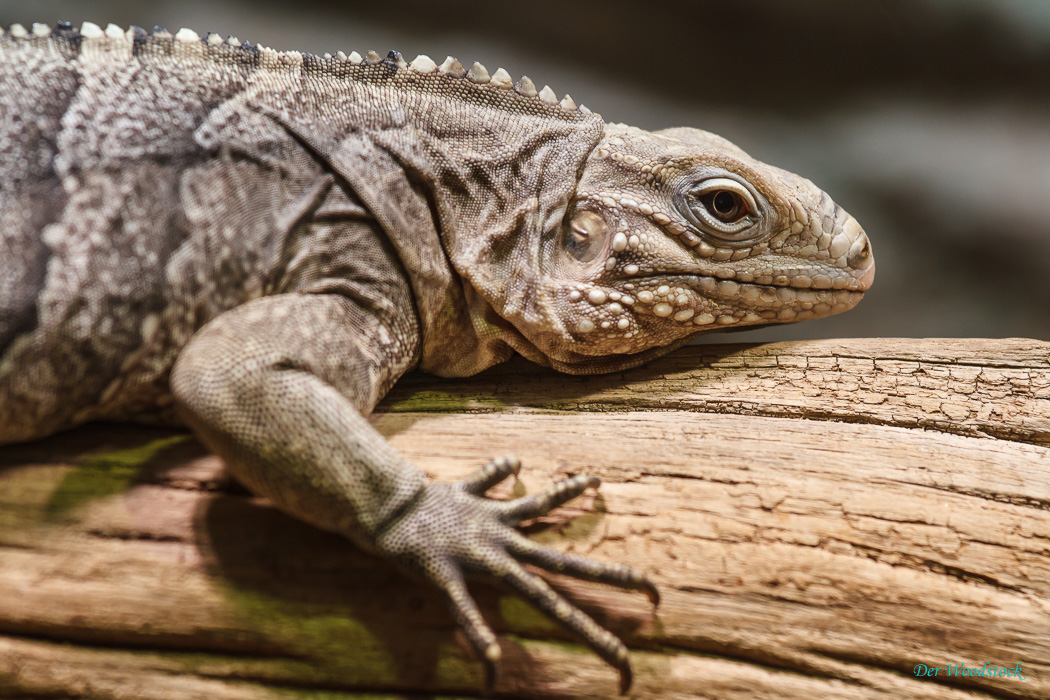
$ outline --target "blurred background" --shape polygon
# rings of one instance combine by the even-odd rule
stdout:
[[[392,2],[139,0],[0,0],[0,25],[88,21],[213,31],[273,47],[314,52],[399,50],[409,59],[424,52],[439,62],[448,55],[529,76],[612,120],[650,129],[684,125],[707,129],[730,139],[758,158],[811,178],[863,224],[873,243],[878,269],[875,286],[856,310],[830,319],[713,338],[732,341],[851,336],[996,337],[1022,336],[1050,340],[1050,2],[1039,0],[652,0],[646,3],[623,0],[507,0],[497,5],[411,0]]]

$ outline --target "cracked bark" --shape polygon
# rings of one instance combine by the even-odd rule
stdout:
[[[595,473],[605,481],[597,496],[581,499],[529,528],[536,539],[602,559],[627,562],[651,572],[665,598],[655,616],[641,596],[556,577],[551,581],[631,645],[636,697],[781,698],[1050,698],[1050,344],[1031,340],[865,340],[689,347],[647,367],[604,377],[565,377],[514,361],[472,379],[452,381],[410,376],[387,399],[373,420],[395,447],[440,479],[458,478],[495,454],[516,454],[525,462],[521,479],[498,494],[534,492],[566,474]],[[287,519],[225,481],[220,463],[191,440],[153,429],[103,425],[33,444],[0,449],[0,697],[270,698],[309,691],[324,697],[360,692],[476,695],[481,676],[435,593],[337,538]],[[614,695],[616,674],[527,605],[495,586],[473,585],[482,609],[501,635],[505,656],[500,692],[538,697]],[[915,677],[914,667],[959,664],[1022,667],[1025,677]]]

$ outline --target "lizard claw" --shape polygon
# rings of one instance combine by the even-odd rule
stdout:
[[[604,660],[620,672],[620,693],[626,693],[633,679],[627,649],[621,641],[554,590],[542,578],[526,570],[522,564],[531,564],[552,572],[644,592],[655,606],[659,601],[658,589],[640,572],[624,565],[604,563],[547,548],[525,537],[512,527],[524,520],[540,516],[601,483],[596,477],[578,476],[564,480],[541,493],[509,501],[497,501],[482,497],[485,491],[520,470],[519,460],[504,458],[491,461],[468,478],[453,484],[428,482],[416,502],[379,532],[375,543],[381,552],[437,585],[446,596],[452,614],[485,667],[485,689],[490,692],[496,683],[501,652],[496,635],[484,620],[466,586],[464,574],[480,574],[495,577],[577,635]]]

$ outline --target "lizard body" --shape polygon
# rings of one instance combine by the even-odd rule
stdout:
[[[324,57],[265,49],[209,35],[62,25],[11,26],[0,40],[0,443],[33,440],[91,420],[182,420],[221,457],[237,480],[290,514],[349,538],[439,585],[493,682],[500,647],[465,588],[464,574],[493,574],[578,634],[631,683],[625,646],[521,566],[525,563],[657,595],[654,585],[632,568],[545,550],[512,529],[598,484],[594,477],[574,476],[542,494],[506,502],[484,499],[484,491],[519,469],[515,460],[495,460],[461,483],[429,482],[373,430],[365,418],[394,382],[411,367],[446,376],[468,376],[519,353],[536,362],[575,374],[614,371],[646,362],[708,330],[813,318],[852,308],[872,282],[874,267],[867,238],[857,223],[809,181],[754,160],[724,139],[692,128],[649,132],[610,123],[524,78],[513,85],[505,72],[419,57],[409,65],[398,54]]]

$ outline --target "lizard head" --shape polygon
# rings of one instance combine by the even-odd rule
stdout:
[[[588,158],[558,238],[544,246],[544,293],[549,321],[561,328],[562,356],[571,364],[571,357],[642,353],[653,348],[676,346],[697,332],[812,319],[845,311],[856,305],[874,278],[874,263],[869,242],[859,223],[808,180],[757,161],[726,140],[702,130],[679,128],[653,133],[611,123]]]

